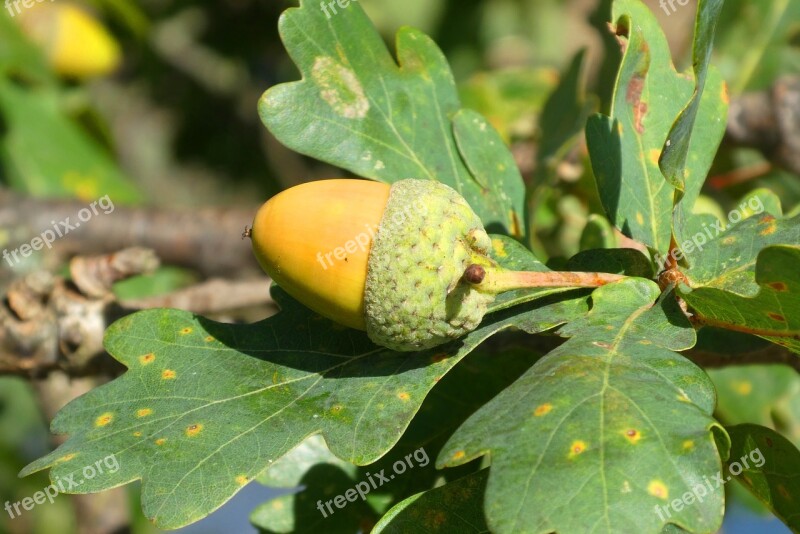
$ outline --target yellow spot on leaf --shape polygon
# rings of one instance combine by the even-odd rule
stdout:
[[[534,416],[538,417],[543,416],[547,414],[551,411],[553,407],[551,403],[546,403],[539,405],[534,411]]]
[[[66,455],[65,455],[60,458],[56,460],[56,463],[62,463],[67,462],[71,460],[76,457],[77,453],[70,453]]]
[[[749,395],[752,391],[753,387],[751,382],[747,381],[733,381],[732,385],[735,391],[740,395],[744,396]]]
[[[632,428],[625,430],[624,435],[625,437],[630,443],[635,444],[641,439],[641,433],[637,430]]]
[[[685,440],[682,444],[682,446],[683,450],[688,451],[693,449],[694,448],[694,444],[693,440]]]
[[[658,165],[659,160],[661,153],[661,151],[657,149],[651,149],[648,153],[650,161],[655,165]]]
[[[191,333],[193,331],[191,327],[184,327],[180,332],[181,335],[187,335]]]
[[[167,380],[171,380],[176,378],[176,374],[175,370],[167,369],[162,372],[162,379]]]
[[[142,417],[146,417],[152,414],[153,413],[152,409],[146,408],[142,409],[137,410],[137,417],[142,418]]]
[[[243,486],[247,484],[248,482],[248,477],[244,475],[240,475],[235,478],[237,485]]]
[[[277,510],[283,510],[285,505],[284,505],[283,501],[276,499],[271,502],[272,509]]]
[[[407,401],[410,399],[410,395],[406,392],[401,392],[397,395],[399,399],[403,401]]]
[[[139,360],[142,365],[147,365],[155,361],[156,356],[152,353],[148,353],[139,357]]]
[[[682,402],[691,403],[691,401],[685,392],[681,392],[678,396],[677,394],[677,399]]]
[[[668,499],[669,492],[667,487],[662,481],[655,479],[650,482],[647,487],[647,490],[649,494],[661,499],[666,500]]]
[[[499,257],[507,257],[507,252],[504,245],[503,241],[499,239],[493,239],[492,244],[495,255]]]
[[[112,422],[114,417],[113,413],[107,412],[97,417],[95,421],[95,427],[102,427],[106,426]]]
[[[642,213],[641,212],[637,212],[636,215],[637,224],[642,225],[644,224],[644,218]]]
[[[198,435],[204,429],[204,425],[200,424],[194,424],[187,427],[186,431],[186,435],[189,437],[194,437]]]
[[[160,446],[164,444],[167,441],[166,438],[160,438],[155,440],[155,444],[158,446]]]
[[[139,431],[133,432],[132,436],[137,437],[137,438],[142,436],[142,432]]]
[[[207,336],[203,339],[207,342],[212,342],[216,340],[215,337],[211,336]]]
[[[452,457],[453,460],[459,460],[465,457],[465,451],[461,450],[456,452],[455,452]]]
[[[728,236],[724,238],[723,237],[722,243],[726,245],[730,245],[735,243],[737,239],[736,238],[735,236]]]
[[[585,442],[581,440],[576,440],[571,444],[568,455],[568,459],[572,459],[585,452],[587,446]]]
[[[726,106],[730,103],[730,99],[727,82],[723,81],[721,89],[721,93],[720,95],[721,99]]]
[[[652,342],[648,340],[642,340],[638,342],[643,345],[652,345]]]
[[[759,235],[764,236],[770,235],[774,233],[777,229],[777,225],[773,222],[767,226],[759,232]]]

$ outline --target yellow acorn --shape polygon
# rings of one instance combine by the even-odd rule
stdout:
[[[618,280],[621,276],[601,273],[516,272],[503,269],[490,257],[491,241],[480,220],[464,199],[448,186],[434,181],[409,179],[389,185],[361,180],[340,179],[307,183],[288,189],[266,202],[257,212],[250,235],[255,255],[263,269],[288,293],[316,312],[346,326],[366,331],[372,342],[400,351],[424,350],[462,336],[477,328],[497,293],[527,287],[594,287]]]
[[[22,10],[17,18],[23,30],[31,39],[42,47],[49,62],[55,71],[64,76],[81,79],[105,75],[111,73],[119,66],[121,59],[120,46],[99,20],[82,9],[72,4],[59,1],[58,3],[44,2]]]
[[[306,183],[289,189],[277,195],[264,204],[255,217],[252,233],[254,252],[261,266],[286,291],[312,309],[323,315],[351,328],[365,330],[363,295],[366,281],[369,250],[389,196],[390,186],[382,183],[343,179]]]

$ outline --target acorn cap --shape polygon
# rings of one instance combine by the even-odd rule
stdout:
[[[409,179],[393,183],[388,201],[370,251],[364,298],[366,331],[373,342],[398,351],[419,351],[436,346],[467,334],[478,326],[495,295],[480,291],[462,280],[465,271],[471,264],[497,267],[489,256],[491,241],[480,220],[463,198],[450,187],[434,181]]]

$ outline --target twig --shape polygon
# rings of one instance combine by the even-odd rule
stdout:
[[[53,248],[62,256],[105,254],[128,247],[143,247],[153,249],[158,257],[166,264],[181,266],[193,269],[206,276],[223,276],[237,279],[243,274],[261,272],[253,256],[250,245],[238,239],[245,226],[252,223],[257,207],[214,209],[207,208],[181,211],[115,206],[114,210],[106,214],[100,211],[98,216],[70,232],[53,243]],[[73,225],[79,211],[87,207],[87,202],[68,200],[43,200],[18,195],[6,190],[0,190],[0,228],[8,231],[9,241],[1,246],[10,251],[53,227],[53,222],[70,220]]]

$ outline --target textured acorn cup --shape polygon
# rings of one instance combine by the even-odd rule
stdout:
[[[367,333],[375,343],[400,351],[421,350],[436,346],[469,333],[479,325],[489,305],[495,297],[462,280],[465,270],[472,264],[495,266],[488,255],[492,244],[480,220],[464,199],[449,187],[437,182],[421,180],[403,180],[394,184],[371,250],[364,297]]]

